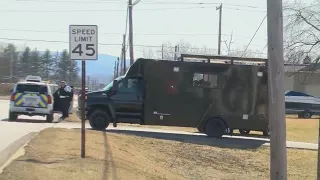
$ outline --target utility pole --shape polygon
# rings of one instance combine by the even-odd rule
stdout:
[[[124,33],[123,38],[123,52],[122,50],[123,54],[123,74],[127,73],[126,72],[126,36]],[[130,58],[131,58],[131,51],[130,53]],[[130,63],[131,63],[131,59],[130,59]]]
[[[174,56],[174,60],[177,60],[178,46],[175,46]]]
[[[117,61],[115,59],[114,70],[114,80],[116,77],[116,71]]]
[[[161,54],[162,59],[164,59],[164,45],[162,43],[162,47]]]
[[[129,43],[130,59],[130,64],[131,66],[134,62],[134,58],[133,45],[133,22],[132,11],[133,7],[132,0],[129,0],[128,6],[129,4],[129,10],[128,8],[129,12],[128,11],[129,19]]]
[[[118,56],[117,60],[116,69],[116,77],[120,76],[119,75],[119,64],[120,58]]]
[[[11,51],[10,54],[10,83],[13,83],[13,57],[14,59],[13,55],[13,51]]]
[[[218,44],[218,55],[222,54],[221,53],[221,30],[222,16],[222,3],[220,6],[215,9],[218,10],[219,10],[219,29]]]
[[[268,30],[268,64],[267,62],[268,70],[268,116],[271,136],[270,137],[270,180],[287,180],[287,160],[286,137],[285,105],[284,98],[284,68],[283,45],[283,21],[282,4],[282,0],[267,0],[267,18],[268,24],[267,28]]]
[[[90,78],[91,77],[87,76],[87,83],[86,83],[88,88],[90,89]]]

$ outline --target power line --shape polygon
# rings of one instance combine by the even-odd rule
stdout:
[[[51,40],[30,39],[16,38],[1,38],[0,36],[0,40],[20,41],[34,42],[38,42],[55,43],[62,43],[66,44],[70,42],[67,41]],[[136,47],[147,48],[145,47],[152,48],[162,48],[162,46],[160,45],[139,45],[135,44],[137,45],[132,45]],[[122,46],[122,44],[110,43],[99,43],[99,45],[106,46]],[[209,48],[199,48],[195,47],[191,48],[187,47],[178,47],[181,49],[196,49],[200,50],[207,49]],[[245,52],[243,51],[229,50],[232,52]],[[174,46],[164,46],[167,48],[174,48]],[[266,54],[264,53],[256,53],[259,54]]]
[[[216,36],[219,34],[209,33],[202,33],[204,34],[196,33],[134,33],[135,36]],[[51,33],[55,33],[68,34],[68,32],[59,31],[47,30],[42,30],[24,29],[0,29],[0,31],[8,31],[27,32],[36,32]],[[108,35],[121,35],[124,33],[107,33],[99,32],[99,34]],[[252,37],[237,36],[235,37],[242,38],[250,38]],[[256,39],[260,39],[267,40],[266,38],[259,37],[256,37]],[[224,34],[222,33],[223,36],[229,36],[228,34]],[[126,28],[127,30],[127,27]]]
[[[256,30],[250,41],[246,47],[243,54],[242,55],[243,57],[245,53],[252,41],[259,30],[265,20],[267,16],[266,14],[265,16],[261,22],[259,26]]]
[[[160,5],[158,4],[167,5],[175,5],[173,4],[180,5],[218,5],[222,3],[218,2],[195,2],[177,1],[166,1],[168,2],[163,1],[159,2],[155,1],[144,1],[140,2],[140,0],[138,0],[132,5],[135,5],[139,3],[144,4],[151,4]],[[66,0],[61,1],[57,0],[17,0],[15,1],[26,2],[35,2],[54,3],[58,3],[56,2],[63,3],[104,3],[117,4],[115,3],[127,4],[127,2],[125,1],[121,1],[109,0],[107,1],[103,0],[85,1],[78,1],[72,0],[74,1]],[[258,9],[265,9],[262,7],[255,6],[249,5],[229,4],[228,4],[224,4],[228,6],[242,7]]]

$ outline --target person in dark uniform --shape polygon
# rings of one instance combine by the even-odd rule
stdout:
[[[61,80],[60,87],[55,93],[58,97],[59,99],[59,103],[60,109],[62,113],[62,117],[60,118],[64,119],[68,117],[69,117],[69,109],[72,96],[72,90],[70,86],[66,85],[66,82]]]

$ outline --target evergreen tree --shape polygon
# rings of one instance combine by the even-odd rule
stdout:
[[[53,65],[54,63],[50,50],[47,49],[44,53],[41,58],[42,62],[42,66],[43,70],[42,69],[42,74],[41,76],[45,79],[49,79],[52,72],[54,70]]]
[[[31,66],[30,62],[31,50],[29,47],[26,47],[22,54],[20,58],[20,71],[24,77],[30,74],[31,72]]]
[[[58,65],[57,70],[58,78],[61,80],[65,80],[67,81],[68,76],[68,72],[70,64],[70,60],[68,51],[67,50],[63,50],[63,51],[60,56],[58,61]]]
[[[79,67],[77,66],[77,62],[73,60],[70,60],[69,58],[70,63],[69,61],[70,66],[69,64],[68,68],[69,66],[68,71],[68,78],[67,80],[69,84],[74,84],[72,85],[77,84],[75,83],[80,80],[78,78]]]
[[[3,68],[2,71],[3,72],[5,72],[6,76],[11,76],[12,74],[12,81],[15,81],[18,77],[19,73],[18,72],[18,52],[16,52],[16,48],[17,49],[15,45],[10,43],[3,50],[3,55],[4,59],[3,63],[6,63],[1,66]]]
[[[32,74],[30,75],[34,75],[41,76],[42,72],[41,74],[42,69],[43,69],[41,65],[42,65],[42,64],[39,51],[36,49],[34,49],[31,53],[29,61],[30,70],[32,71],[28,72]]]

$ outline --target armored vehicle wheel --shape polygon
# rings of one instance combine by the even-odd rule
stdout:
[[[53,122],[54,117],[53,113],[46,116],[46,122],[51,123]]]
[[[89,118],[89,123],[92,128],[92,129],[97,130],[105,130],[109,125],[110,121],[110,117],[108,113],[102,110],[95,110],[93,111]]]
[[[205,125],[204,131],[205,133],[208,137],[212,137],[219,138],[223,136],[226,132],[227,127],[223,121],[223,120],[216,118],[212,119],[209,119]]]
[[[18,117],[18,115],[12,112],[9,112],[9,116],[8,120],[11,121],[16,121]]]
[[[267,129],[263,131],[263,136],[270,136],[270,131],[268,127]]]
[[[248,135],[250,132],[250,130],[243,129],[239,129],[240,134],[244,135]]]
[[[310,119],[312,117],[312,113],[307,111],[306,111],[301,114],[302,118],[306,119]]]

